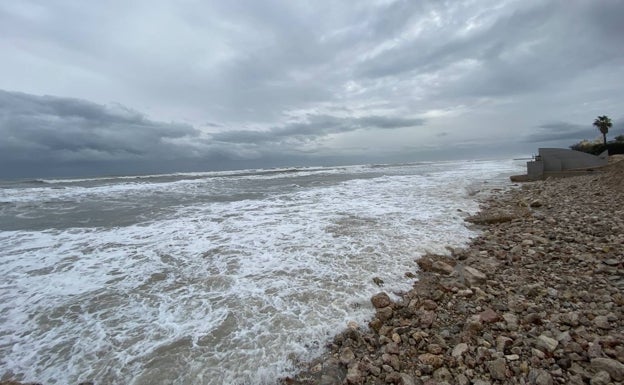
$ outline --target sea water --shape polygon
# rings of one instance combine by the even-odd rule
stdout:
[[[320,354],[325,344],[351,320],[364,326],[373,313],[369,298],[380,290],[395,294],[409,289],[413,282],[404,273],[417,271],[415,260],[426,252],[447,253],[445,246],[464,246],[475,233],[464,226],[463,217],[478,210],[477,198],[493,187],[507,186],[508,175],[521,171],[522,164],[515,161],[474,161],[338,167],[300,168],[124,177],[14,181],[0,182],[0,376],[49,384],[76,384],[84,380],[104,384],[270,384],[295,370],[297,362]],[[381,278],[385,287],[377,287],[372,278]]]

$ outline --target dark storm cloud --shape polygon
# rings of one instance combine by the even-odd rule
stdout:
[[[6,162],[19,160],[29,162],[35,161],[60,162],[142,160],[169,158],[172,150],[176,150],[175,140],[198,137],[199,131],[188,125],[157,122],[147,119],[141,114],[119,105],[108,107],[82,100],[49,96],[38,96],[15,92],[0,91],[0,159]]]

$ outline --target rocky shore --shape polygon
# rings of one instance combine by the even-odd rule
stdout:
[[[624,383],[624,162],[620,162],[597,174],[523,184],[520,188],[497,194],[484,203],[481,214],[467,219],[484,230],[466,249],[453,250],[450,256],[427,255],[416,262],[420,268],[417,284],[396,302],[383,292],[370,299],[377,313],[366,327],[352,324],[329,345],[327,354],[306,366],[298,376],[281,379],[282,384],[457,384],[461,385],[512,384],[580,384],[603,385]]]

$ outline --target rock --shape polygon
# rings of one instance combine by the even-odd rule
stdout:
[[[346,377],[346,380],[348,384],[361,384],[363,381],[363,377],[358,367],[358,365],[354,365],[348,369]]]
[[[462,270],[463,270],[463,274],[465,279],[472,285],[485,282],[487,280],[487,276],[485,274],[478,270],[472,267],[468,266],[464,266]]]
[[[388,343],[385,348],[385,352],[389,354],[394,354],[398,355],[400,351],[399,347],[397,343],[393,341],[393,342]]]
[[[425,353],[418,356],[419,361],[426,365],[430,365],[431,366],[435,369],[441,367],[444,362],[443,357],[442,355],[437,355],[429,353]]]
[[[455,380],[457,385],[470,385],[470,381],[467,376],[462,373],[459,374],[455,376]]]
[[[431,271],[432,265],[433,265],[433,261],[429,258],[425,257],[422,257],[416,261],[417,264],[422,271],[425,272]]]
[[[542,334],[535,341],[535,346],[540,350],[546,352],[551,353],[556,349],[558,345],[558,341]]]
[[[452,357],[458,358],[460,357],[469,349],[468,344],[464,343],[459,343],[453,348],[452,353],[451,352]]]
[[[385,306],[387,307],[378,308],[377,311],[377,318],[383,322],[391,318],[392,318],[393,312],[392,308],[389,306]]]
[[[399,373],[395,372],[391,372],[387,374],[385,378],[385,383],[390,384],[400,384],[401,380],[401,377]]]
[[[345,347],[342,351],[340,355],[340,362],[344,364],[344,365],[348,365],[350,363],[355,359],[355,355],[351,348],[349,347]]]
[[[613,359],[607,358],[595,358],[591,360],[591,367],[598,371],[604,370],[610,375],[613,380],[618,381],[624,381],[624,364],[621,363]]]
[[[386,353],[387,354],[382,354],[382,361],[386,364],[391,366],[394,370],[399,371],[400,369],[400,363],[399,359],[397,355],[388,354]]]
[[[374,307],[378,309],[390,306],[392,302],[390,298],[386,293],[382,292],[375,295],[371,298],[371,301]]]
[[[465,323],[465,329],[472,332],[478,332],[483,329],[483,323],[481,320],[479,315],[473,315],[468,318]]]
[[[423,311],[420,315],[419,320],[420,326],[424,328],[428,328],[431,327],[434,322],[436,318],[436,313],[431,311]]]
[[[415,382],[413,377],[406,373],[401,373],[400,376],[401,381],[400,384],[403,385],[415,385]]]
[[[379,277],[375,277],[372,279],[375,284],[380,287],[382,287],[384,285],[384,281],[380,278]]]
[[[445,382],[450,383],[453,379],[453,377],[450,371],[445,367],[440,367],[440,368],[434,371],[433,376],[434,379],[441,382]]]
[[[599,371],[591,378],[590,383],[592,385],[609,385],[611,379],[609,373],[605,371]]]
[[[506,380],[506,375],[507,367],[505,359],[500,358],[489,362],[489,372],[492,378],[502,381]]]
[[[587,350],[587,353],[590,358],[598,358],[603,356],[604,354],[598,338],[591,343],[589,343],[589,346]]]
[[[529,373],[528,378],[531,385],[553,385],[553,380],[551,375],[547,371],[540,369],[532,369]]]
[[[537,199],[530,202],[529,206],[533,208],[537,208],[542,206],[542,202],[539,200]]]
[[[438,306],[436,302],[428,299],[422,302],[422,307],[426,310],[433,310],[437,309]]]
[[[497,351],[501,352],[505,352],[508,347],[513,343],[513,339],[503,336],[498,336],[496,339],[496,347]]]
[[[571,326],[575,326],[574,327],[579,325],[579,316],[577,312],[569,312],[564,314],[560,317],[560,321],[564,324]]]
[[[596,316],[593,321],[593,324],[597,327],[601,329],[610,329],[611,327],[607,316]]]
[[[447,263],[437,260],[433,262],[431,267],[431,271],[442,274],[449,275],[454,272],[454,267]]]
[[[511,313],[504,313],[503,316],[504,321],[505,319],[506,325],[508,330],[513,331],[517,330],[518,328],[518,318],[515,314]]]
[[[497,322],[500,318],[498,314],[493,310],[489,308],[478,314],[479,318],[482,322],[487,323],[492,323]]]
[[[443,350],[441,346],[437,344],[431,344],[427,346],[427,352],[429,353],[438,355],[443,353]]]

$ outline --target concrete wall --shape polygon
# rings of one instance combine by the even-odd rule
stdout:
[[[535,161],[531,161],[527,162],[527,173],[529,180],[536,180],[540,179],[544,172],[544,165],[542,161],[541,160],[537,160]]]
[[[541,162],[543,162],[543,172],[560,171],[565,171],[579,169],[584,169],[605,166],[608,162],[608,157],[604,153],[600,156],[596,156],[581,152],[567,149],[555,148],[540,148],[538,151]]]

